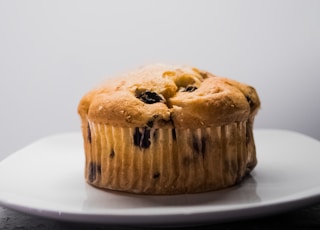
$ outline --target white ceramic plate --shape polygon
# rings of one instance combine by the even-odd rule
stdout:
[[[290,131],[278,130],[255,130],[255,137],[259,163],[251,175],[240,185],[219,191],[197,194],[162,196],[156,196],[136,195],[118,192],[103,191],[90,186],[85,183],[83,174],[84,160],[83,145],[80,133],[67,133],[47,137],[36,142],[11,155],[0,163],[0,205],[30,214],[62,220],[79,221],[114,224],[162,224],[166,225],[179,224],[196,224],[208,222],[217,222],[248,218],[285,211],[304,206],[320,201],[320,182],[318,178],[320,174],[320,142],[304,135]]]

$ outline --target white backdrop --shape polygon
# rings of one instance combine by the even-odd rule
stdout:
[[[66,0],[44,1],[31,1],[0,0],[0,90],[1,106],[0,159],[28,144],[40,138],[51,134],[72,131],[80,131],[80,121],[77,114],[77,106],[82,95],[108,77],[148,63],[159,62],[183,64],[190,64],[217,74],[228,77],[253,85],[261,96],[262,107],[256,119],[255,128],[269,128],[290,129],[320,139],[319,99],[320,67],[320,1],[314,0],[223,0],[219,1],[209,0],[164,0],[70,1]]]

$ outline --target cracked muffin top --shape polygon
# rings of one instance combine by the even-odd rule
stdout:
[[[78,112],[82,119],[87,119],[93,122],[125,127],[181,128],[199,128],[225,125],[234,122],[238,122],[253,119],[260,106],[260,101],[255,89],[248,85],[226,78],[220,77],[193,67],[185,66],[158,64],[154,64],[145,66],[133,71],[123,74],[88,92],[81,100],[78,107]]]

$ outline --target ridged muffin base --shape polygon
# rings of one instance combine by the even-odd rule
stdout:
[[[255,166],[257,162],[251,122],[245,121],[232,123],[224,126],[193,129],[158,129],[146,127],[126,128],[96,123],[87,120],[83,127],[83,134],[85,149],[85,178],[88,183],[99,188],[123,191],[142,194],[174,194],[203,192],[225,188],[240,182]]]

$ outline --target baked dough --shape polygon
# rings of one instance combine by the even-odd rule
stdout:
[[[260,101],[255,89],[248,85],[187,66],[155,64],[145,66],[117,77],[92,90],[81,99],[78,109],[81,118],[86,157],[86,179],[90,184],[102,188],[149,194],[165,194],[206,191],[228,187],[242,180],[257,164],[254,140],[252,131],[254,118],[260,106]]]
[[[149,65],[119,77],[115,82],[110,82],[86,95],[81,101],[79,107],[79,112],[82,116],[94,121],[115,126],[128,127],[142,127],[152,123],[156,127],[194,128],[223,125],[233,122],[242,121],[247,119],[255,115],[260,105],[260,102],[255,89],[249,86],[226,78],[218,77],[210,73],[193,68],[184,66],[175,66],[158,64],[156,65]],[[157,103],[145,103],[141,97],[150,94],[146,97],[156,97]]]

